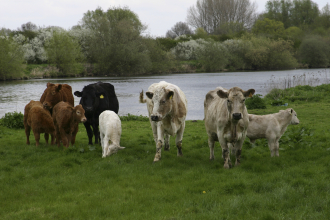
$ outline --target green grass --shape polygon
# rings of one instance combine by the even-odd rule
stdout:
[[[31,145],[26,145],[24,129],[10,129],[0,125],[0,219],[153,219],[310,219],[330,219],[330,114],[328,102],[308,103],[295,103],[288,103],[297,113],[301,123],[295,126],[290,126],[281,140],[280,158],[271,158],[266,140],[258,140],[255,148],[247,141],[243,145],[241,165],[228,170],[224,170],[220,145],[216,143],[215,160],[210,162],[206,134],[203,121],[187,121],[183,141],[183,158],[176,157],[175,137],[171,139],[171,151],[162,151],[162,160],[153,164],[155,149],[150,123],[141,116],[135,117],[130,115],[122,119],[122,129],[121,146],[127,147],[111,157],[101,159],[101,146],[88,146],[88,139],[84,127],[80,125],[75,146],[68,149],[46,146],[43,136],[40,145],[37,149],[32,133],[30,137]],[[260,114],[273,113],[288,107],[274,107],[267,104],[267,109],[249,110],[249,113]],[[293,141],[295,137],[302,141]]]

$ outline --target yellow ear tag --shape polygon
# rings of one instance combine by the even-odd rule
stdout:
[[[252,97],[253,96],[251,92],[249,95],[249,97]]]
[[[173,98],[172,94],[169,98],[170,99],[172,99]]]
[[[103,99],[105,97],[102,95],[100,95],[100,99]]]

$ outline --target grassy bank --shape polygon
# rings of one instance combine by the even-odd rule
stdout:
[[[155,147],[149,122],[140,117],[130,116],[122,119],[122,131],[121,145],[127,148],[109,157],[101,159],[101,146],[87,146],[88,140],[84,127],[80,125],[75,147],[66,149],[46,145],[42,137],[40,146],[36,149],[34,138],[31,133],[31,146],[26,145],[24,129],[11,129],[0,126],[0,208],[0,219],[329,219],[330,215],[330,144],[329,101],[314,103],[292,103],[288,105],[296,110],[301,123],[295,126],[290,126],[280,142],[280,158],[271,158],[266,140],[258,140],[254,148],[246,141],[243,146],[241,166],[226,170],[222,168],[221,148],[216,144],[215,161],[209,162],[209,150],[203,121],[187,121],[183,141],[183,158],[177,158],[173,137],[171,141],[171,150],[162,153],[162,161],[152,164],[155,151]],[[257,110],[249,110],[249,113],[264,114],[273,113],[288,107],[267,105],[267,109]]]

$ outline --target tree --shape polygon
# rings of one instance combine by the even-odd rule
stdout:
[[[245,28],[249,29],[255,21],[256,15],[256,4],[249,1],[251,0],[197,0],[196,5],[192,6],[188,9],[187,18],[186,20],[189,25],[195,28],[202,28],[209,33],[213,34],[222,25],[226,23],[241,23]]]
[[[178,22],[170,29],[172,30],[168,30],[166,34],[166,37],[174,39],[175,38],[182,35],[189,35],[193,34],[193,32],[187,24],[187,23],[182,22]]]
[[[306,64],[310,67],[315,67],[313,68],[322,67],[327,67],[330,63],[330,44],[324,39],[318,36],[309,36],[303,40],[298,51],[298,57],[300,62]]]
[[[285,28],[287,28],[291,26],[292,24],[291,16],[291,12],[293,7],[293,4],[291,0],[268,0],[266,4],[266,10],[265,17],[269,19],[279,21],[283,23]]]
[[[16,77],[20,77],[22,73],[23,69],[22,62],[23,64],[23,53],[20,48],[21,47],[11,40],[6,36],[5,36],[3,32],[0,32],[0,78],[4,80],[8,79],[12,79]]]
[[[94,11],[89,11],[85,13],[81,23],[82,28],[88,29],[91,33],[87,41],[87,49],[90,62],[97,62],[100,73],[109,73],[109,72],[118,74],[127,73],[140,73],[145,72],[151,68],[151,62],[146,47],[141,36],[142,31],[144,31],[146,27],[142,24],[137,15],[126,7],[122,8],[118,7],[119,8],[114,7],[104,11],[100,8],[98,8]]]
[[[267,18],[263,19],[265,20],[260,20],[256,21],[255,25],[253,26],[252,31],[255,34],[262,34],[270,36],[276,36],[278,37],[283,35],[285,31],[285,29],[283,23],[279,21],[271,20]]]
[[[319,10],[317,4],[310,0],[293,0],[293,7],[291,11],[292,21],[292,25],[299,27],[302,27],[307,26],[313,24],[316,19],[319,15]]]
[[[76,67],[76,63],[82,58],[82,54],[78,42],[68,35],[68,33],[63,31],[54,31],[52,37],[49,41],[46,46],[46,50],[48,57],[48,64],[55,64],[58,69],[65,75],[72,75],[76,74],[78,70]]]

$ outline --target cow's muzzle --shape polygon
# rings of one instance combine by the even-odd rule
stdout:
[[[160,117],[156,115],[152,115],[151,118],[152,121],[159,121],[162,119]]]
[[[240,113],[233,113],[232,115],[234,120],[240,120],[242,118],[242,114]]]
[[[93,111],[93,107],[86,107],[84,108],[86,112],[92,112]]]

